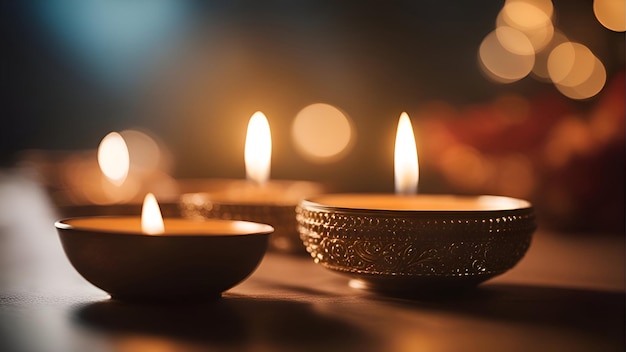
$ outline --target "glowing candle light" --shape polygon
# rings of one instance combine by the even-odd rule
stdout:
[[[314,196],[301,201],[296,211],[300,238],[314,261],[329,269],[352,277],[350,287],[370,289],[379,292],[420,294],[472,286],[511,269],[522,257],[528,248],[532,234],[536,228],[532,205],[525,200],[496,196],[461,196],[441,194],[416,194],[419,175],[417,149],[409,116],[402,112],[398,125],[395,143],[394,158],[395,194],[353,193],[326,194]]]
[[[142,232],[146,234],[153,235],[158,235],[164,233],[164,224],[160,209],[157,201],[155,197],[152,193],[149,193],[145,196],[142,208],[141,222]]]
[[[118,186],[122,185],[128,175],[130,164],[129,152],[126,143],[120,134],[116,132],[111,132],[104,137],[99,146],[98,151],[98,161],[100,168],[103,173],[110,181]]]
[[[410,119],[407,113],[403,112],[400,117],[398,125],[395,143],[394,164],[395,190],[397,194],[415,194],[417,191],[417,187],[419,175],[418,159],[414,135]]]
[[[244,280],[257,266],[264,254],[273,228],[269,225],[240,221],[214,219],[199,221],[177,218],[162,218],[155,196],[148,193],[145,198],[141,217],[133,216],[82,217],[59,220],[55,224],[66,254],[73,266],[85,279],[108,293],[115,299],[136,301],[142,299],[174,299],[183,300],[187,297],[211,299],[219,298],[222,292]]]
[[[238,219],[272,225],[276,229],[271,240],[272,248],[289,252],[298,252],[303,251],[300,240],[298,236],[295,215],[295,208],[299,201],[309,195],[320,193],[323,187],[316,183],[306,181],[284,180],[270,180],[272,145],[271,130],[267,119],[262,112],[257,111],[250,118],[247,129],[244,152],[246,180],[215,180],[207,185],[207,191],[200,193],[190,193],[183,195],[181,209],[183,217],[213,219]]]
[[[268,180],[270,175],[272,145],[270,128],[266,116],[261,112],[257,110],[250,119],[248,126],[246,138],[244,155],[246,172],[247,179],[261,185],[265,184]]]

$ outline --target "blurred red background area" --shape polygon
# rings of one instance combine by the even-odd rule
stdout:
[[[456,109],[444,103],[437,102],[426,105],[418,114],[422,132],[417,138],[423,142],[420,154],[423,169],[436,170],[434,184],[441,182],[436,188],[450,188],[455,192],[473,194],[480,193],[508,195],[532,200],[538,211],[541,222],[554,228],[578,231],[613,231],[622,233],[624,228],[624,213],[625,111],[624,107],[625,81],[623,72],[613,77],[597,100],[583,110],[557,95],[545,95],[528,98],[517,95],[503,95],[488,103]]]

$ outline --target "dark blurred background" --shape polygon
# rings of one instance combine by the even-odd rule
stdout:
[[[485,39],[494,30],[505,1],[472,2],[466,1],[265,1],[61,0],[53,1],[16,1],[3,4],[1,24],[4,46],[2,57],[3,94],[0,154],[3,166],[15,165],[28,158],[28,150],[92,150],[108,132],[135,129],[151,133],[170,153],[173,163],[169,171],[176,178],[244,177],[243,153],[246,124],[257,109],[267,115],[273,134],[272,178],[313,180],[326,183],[341,191],[393,192],[393,143],[398,117],[404,110],[412,117],[420,158],[420,192],[432,193],[503,194],[530,199],[536,204],[544,221],[559,229],[624,231],[624,32],[607,29],[596,18],[592,1],[553,1],[552,24],[567,39],[585,45],[603,65],[605,77],[598,93],[578,96],[534,72],[515,79],[499,79],[485,70],[478,51]],[[301,110],[313,103],[326,103],[340,110],[351,122],[350,151],[334,159],[315,160],[294,146],[292,123]]]

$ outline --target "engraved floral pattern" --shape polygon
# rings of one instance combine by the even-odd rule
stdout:
[[[296,212],[300,238],[315,261],[331,269],[347,272],[368,274],[427,276],[455,276],[488,275],[502,273],[515,265],[528,249],[535,224],[532,209],[514,210],[497,217],[483,216],[476,212],[446,217],[407,216],[401,217],[383,214],[342,213],[297,207]]]

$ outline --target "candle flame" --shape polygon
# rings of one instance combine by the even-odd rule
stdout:
[[[106,177],[117,186],[121,186],[123,184],[127,177],[130,165],[129,154],[127,146],[124,140],[120,134],[116,132],[111,132],[104,137],[99,145],[97,158],[101,170]]]
[[[160,209],[157,201],[155,197],[152,193],[148,193],[144,199],[142,210],[141,221],[142,232],[146,234],[152,235],[156,235],[164,233],[164,224]]]
[[[417,191],[417,187],[419,175],[418,160],[414,134],[410,119],[407,113],[403,112],[400,117],[398,125],[395,143],[394,168],[395,184],[395,190],[397,194],[415,194]]]
[[[248,126],[245,144],[245,154],[244,156],[247,179],[262,185],[266,183],[269,178],[271,166],[271,153],[272,145],[270,128],[266,116],[261,112],[257,110],[250,119]]]

